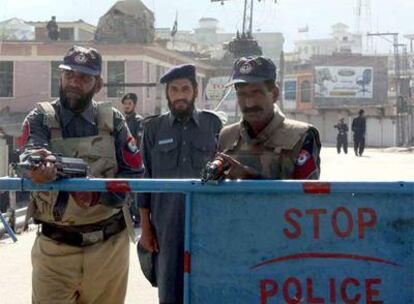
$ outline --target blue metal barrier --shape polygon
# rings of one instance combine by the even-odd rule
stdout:
[[[206,185],[197,180],[70,179],[44,185],[34,185],[29,181],[16,178],[0,178],[0,190],[25,191],[63,190],[69,191],[181,192],[186,194],[185,277],[185,303],[354,303],[414,303],[414,182],[332,182],[270,181],[240,181],[224,182],[219,185]]]

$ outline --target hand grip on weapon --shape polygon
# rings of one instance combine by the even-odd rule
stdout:
[[[37,165],[30,168],[28,172],[28,176],[32,181],[33,183],[40,184],[47,183],[56,180],[57,176],[57,169],[55,166],[56,158],[51,152],[46,149],[40,149],[32,150],[32,151],[29,157],[36,156],[40,156],[42,160]]]
[[[256,170],[243,164],[229,155],[222,153],[217,153],[217,157],[218,156],[222,158],[229,164],[229,168],[227,171],[226,177],[230,179],[257,179],[260,175]]]

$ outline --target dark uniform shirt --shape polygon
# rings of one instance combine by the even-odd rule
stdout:
[[[91,103],[89,107],[81,113],[77,114],[63,107],[59,101],[52,103],[58,116],[61,125],[63,138],[94,136],[98,134],[97,117],[97,108],[95,103]],[[137,152],[136,148],[129,145],[131,136],[122,113],[113,108],[113,119],[114,125],[113,135],[115,142],[116,155],[118,166],[117,177],[134,175],[142,173],[143,169],[142,165],[136,166],[130,163],[129,159],[125,155]],[[40,147],[48,149],[49,143],[51,136],[50,131],[44,122],[46,116],[36,108],[29,113],[24,122],[23,127],[23,137],[25,137],[21,143],[29,150],[33,147]]]
[[[366,129],[366,118],[364,117],[359,116],[359,117],[354,118],[352,124],[352,130],[356,136],[361,136],[365,135]]]
[[[108,147],[108,149],[115,149],[118,168],[118,172],[116,173],[116,177],[137,177],[143,174],[143,167],[140,152],[136,146],[131,141],[132,137],[128,129],[124,118],[121,112],[113,108],[113,135],[115,143],[115,147]],[[95,102],[92,102],[86,110],[78,114],[71,111],[62,106],[58,100],[52,103],[54,107],[61,124],[62,136],[64,138],[93,136],[97,135],[99,130],[97,124],[97,107]],[[19,143],[24,150],[20,157],[22,161],[26,156],[30,154],[33,147],[49,149],[49,142],[51,138],[51,134],[49,129],[45,123],[45,116],[41,111],[36,108],[28,114],[23,124],[23,131],[22,135],[19,139]],[[101,198],[109,204],[113,201],[124,200],[123,195],[119,195],[115,197],[110,193],[102,193]]]
[[[145,169],[145,178],[200,178],[203,166],[214,157],[217,147],[217,140],[222,124],[220,120],[215,114],[205,111],[195,111],[189,121],[182,123],[170,113],[165,114],[148,120],[144,125],[144,130],[142,146]],[[161,303],[182,303],[183,273],[184,231],[184,220],[185,208],[183,195],[176,193],[154,193],[152,194],[141,194],[139,200],[139,207],[150,209],[152,226],[153,224],[160,247],[160,251],[155,260],[155,267],[159,292],[159,299]]]

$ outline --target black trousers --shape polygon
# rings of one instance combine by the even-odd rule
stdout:
[[[347,154],[348,150],[348,141],[347,134],[338,134],[337,137],[337,149],[338,155],[341,151],[341,148],[343,148],[344,153]]]
[[[365,144],[365,136],[363,135],[358,134],[354,134],[354,150],[356,155],[362,156],[363,152],[364,152]]]

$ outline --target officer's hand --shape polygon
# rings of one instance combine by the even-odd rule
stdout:
[[[159,252],[159,245],[153,228],[151,224],[149,227],[146,227],[142,226],[142,230],[141,237],[139,242],[143,248],[150,252]]]
[[[44,161],[39,166],[28,171],[28,176],[33,183],[40,184],[47,183],[56,180],[57,176],[57,170],[55,166],[56,157],[49,151],[45,149],[38,149],[32,151],[31,155],[36,155],[44,157]]]
[[[226,154],[222,153],[217,153],[230,164],[230,168],[226,177],[230,179],[254,179],[258,177],[259,175],[257,171],[250,167],[244,165],[237,160],[230,156]]]

